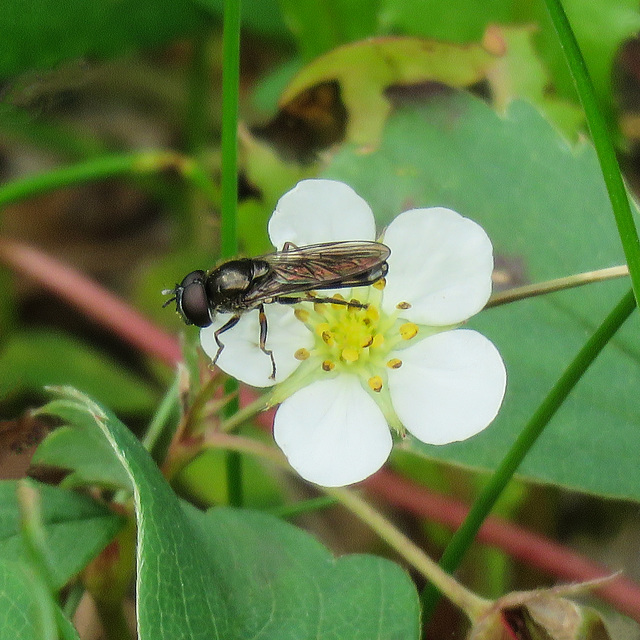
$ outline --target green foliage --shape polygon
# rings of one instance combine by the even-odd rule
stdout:
[[[391,107],[385,91],[395,85],[411,85],[429,81],[456,87],[465,87],[480,82],[496,58],[479,45],[464,47],[442,42],[426,41],[414,38],[378,38],[342,47],[319,58],[299,72],[288,86],[280,100],[285,103],[307,89],[323,81],[335,79],[340,82],[341,99],[350,115],[346,138],[361,144],[376,144]]]
[[[153,6],[133,0],[118,3],[98,2],[87,3],[82,0],[69,0],[62,6],[53,0],[37,0],[26,4],[17,0],[5,0],[0,15],[0,31],[3,35],[3,49],[0,58],[0,77],[7,78],[21,73],[56,67],[66,61],[79,58],[92,59],[108,58],[136,48],[157,46],[170,40],[194,32],[203,18],[192,2],[168,0],[154,3]],[[28,90],[42,88],[37,77],[23,79]]]
[[[298,180],[319,175],[345,181],[371,204],[381,229],[405,208],[445,205],[483,224],[495,246],[498,275],[511,286],[607,267],[624,261],[594,148],[580,136],[586,127],[564,59],[543,2],[408,0],[334,0],[312,3],[289,0],[244,0],[241,23],[253,38],[244,42],[245,87],[255,85],[254,72],[266,73],[255,100],[265,112],[280,107],[285,143],[299,135],[298,124],[341,132],[298,164],[266,135],[259,138],[243,127],[240,147],[243,197],[236,220],[240,253],[254,256],[270,250],[266,224],[278,198]],[[42,501],[43,558],[29,552],[13,480],[0,482],[0,638],[79,638],[61,609],[58,594],[113,539],[126,521],[104,505],[71,489],[88,488],[137,518],[137,612],[139,638],[374,638],[413,639],[421,635],[416,589],[400,566],[370,554],[337,557],[302,530],[258,511],[220,507],[200,512],[173,491],[202,504],[224,504],[229,492],[225,426],[220,429],[223,379],[197,409],[208,373],[193,353],[198,330],[188,327],[185,341],[191,380],[180,374],[145,441],[173,485],[115,413],[147,422],[158,402],[157,387],[170,376],[157,365],[144,376],[67,332],[21,327],[20,290],[3,271],[0,276],[0,398],[34,397],[46,385],[65,385],[36,415],[62,422],[40,445],[32,462],[69,471],[59,488],[32,482]],[[176,334],[182,320],[162,306],[162,292],[193,269],[211,269],[219,242],[218,123],[198,97],[219,93],[219,60],[209,45],[223,11],[223,0],[98,3],[5,0],[0,17],[0,77],[7,81],[0,110],[2,146],[24,145],[80,160],[61,181],[59,173],[45,169],[39,182],[14,182],[0,188],[2,206],[102,178],[142,177],[172,228],[148,257],[137,291],[137,307]],[[455,468],[495,470],[548,390],[622,294],[628,284],[612,281],[487,310],[468,324],[493,339],[508,364],[508,393],[495,424],[468,442],[434,448],[406,438],[404,463],[427,485],[451,488],[463,483],[463,496],[472,496],[484,478],[460,479]],[[640,501],[638,374],[638,325],[636,317],[615,337],[560,410],[519,469],[524,479],[610,497]],[[161,151],[132,168],[130,151],[105,155],[120,145],[118,134],[86,130],[88,119],[51,121],[37,110],[50,95],[67,97],[82,106],[134,103],[127,91],[165,101],[152,126],[171,113],[171,126],[157,139],[198,149],[198,159]],[[621,44],[640,29],[640,11],[632,0],[564,1],[606,115],[613,126],[612,69]],[[247,428],[237,440],[245,443],[240,483],[250,508],[269,509],[297,493],[251,455],[273,451],[272,439]],[[76,94],[87,68],[109,58],[140,55],[158,66],[145,91],[138,91],[140,76],[123,74],[122,83]],[[502,588],[510,570],[504,557],[484,553],[474,583]],[[314,103],[314,89],[323,83],[337,86],[335,104]],[[189,68],[192,77],[165,85],[156,79]],[[460,91],[469,87],[486,92],[488,104]],[[108,593],[112,576],[106,571],[94,581]],[[344,130],[331,121],[337,108],[344,110]],[[521,491],[509,502],[509,515],[517,514]],[[106,162],[100,175],[83,158]],[[127,127],[135,131],[138,121],[125,110]],[[241,102],[241,111],[251,123],[253,110]],[[27,215],[39,222],[39,202]],[[7,172],[17,171],[7,150]],[[176,131],[176,114],[188,112]],[[146,144],[144,130],[134,144]],[[165,173],[177,173],[180,187]],[[433,533],[433,524],[415,527]]]
[[[148,383],[126,370],[107,355],[72,337],[58,332],[42,330],[27,330],[13,333],[0,352],[0,369],[2,373],[0,380],[0,397],[21,391],[40,392],[44,386],[66,383],[72,383],[108,404],[116,411],[132,414],[151,410],[157,398],[157,394]]]
[[[96,554],[100,552],[122,527],[123,519],[112,512],[103,505],[83,495],[38,483],[32,481],[31,485],[39,493],[41,504],[42,520],[53,578],[54,586],[59,589],[74,578]],[[1,481],[0,486],[0,512],[4,515],[0,521],[0,568],[4,562],[15,561],[27,561],[22,540],[20,520],[16,491],[18,484],[14,481]],[[0,632],[4,628],[0,624]]]
[[[18,640],[57,640],[59,636],[56,621],[56,603],[47,591],[45,586],[25,562],[19,562],[3,559],[0,563],[0,627],[0,633],[3,638],[14,638]],[[77,633],[65,637],[78,638]]]
[[[246,638],[260,631],[265,638],[347,637],[368,639],[377,634],[392,638],[418,638],[418,609],[416,593],[407,576],[391,562],[368,556],[347,556],[336,561],[321,545],[299,530],[276,519],[256,512],[222,509],[202,513],[178,500],[149,456],[130,432],[113,415],[74,390],[65,389],[46,409],[48,413],[78,424],[83,430],[89,421],[111,449],[111,457],[119,461],[133,486],[138,527],[138,601],[139,635],[140,639],[164,637],[207,638]]]

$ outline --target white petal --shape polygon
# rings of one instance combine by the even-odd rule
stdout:
[[[492,244],[485,231],[479,225],[449,209],[437,207],[428,209],[415,209],[400,214],[391,224],[384,234],[384,242],[392,249],[383,303],[384,310],[390,313],[398,302],[410,302],[411,308],[402,312],[402,317],[417,323],[438,326],[452,325],[464,321],[483,308],[491,294],[491,275],[493,267]]]
[[[342,375],[335,378],[315,382],[293,394],[279,408],[274,419],[274,438],[294,469],[304,478],[322,486],[341,486],[361,481],[379,469],[387,459],[392,447],[392,440],[388,425],[375,402],[363,388],[356,376]]]
[[[311,348],[313,344],[313,336],[303,323],[296,319],[291,307],[273,304],[265,307],[268,326],[266,348],[272,350],[276,364],[276,380],[271,380],[272,367],[271,358],[259,349],[260,326],[257,310],[246,312],[235,327],[221,334],[219,338],[224,347],[216,363],[223,371],[247,384],[258,387],[267,387],[283,380],[295,370],[300,363],[293,355],[300,347]],[[215,358],[218,348],[213,333],[225,324],[233,314],[218,314],[212,325],[201,330],[200,336],[202,348],[211,359]]]
[[[346,184],[331,180],[305,180],[300,182],[291,190],[281,197],[269,222],[269,235],[274,246],[281,250],[285,242],[291,242],[298,246],[327,242],[350,240],[375,240],[375,222],[369,205]]]
[[[472,330],[452,330],[431,336],[404,350],[398,351],[394,355],[402,360],[402,367],[389,371],[389,389],[396,414],[408,430],[422,442],[439,445],[464,440],[483,430],[495,417],[501,405],[506,385],[506,373],[503,361],[497,349],[487,338]]]

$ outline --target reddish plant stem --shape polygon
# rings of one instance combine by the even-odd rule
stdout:
[[[121,300],[72,268],[34,248],[16,241],[0,237],[0,260],[16,271],[35,280],[48,290],[74,306],[84,314],[146,354],[159,359],[172,366],[182,360],[179,343],[174,337],[160,329]],[[502,519],[492,516],[485,521],[478,535],[478,541],[498,548],[527,565],[541,569],[562,580],[582,582],[611,575],[611,571],[558,544]],[[383,469],[363,483],[366,489],[390,504],[422,518],[427,518],[453,529],[459,527],[468,512],[468,506],[459,501],[435,493],[390,471]],[[640,623],[640,586],[623,576],[619,576],[593,590],[603,599],[624,613]],[[258,415],[256,420],[266,429],[271,430],[274,415],[272,410]],[[255,399],[255,393],[241,386],[240,397],[243,406]]]
[[[181,360],[181,350],[178,342],[174,337],[157,327],[126,303],[74,269],[47,255],[39,250],[17,241],[3,238],[0,241],[0,260],[16,271],[36,281],[46,289],[80,310],[82,313],[144,353],[156,357],[172,367]]]
[[[484,523],[476,537],[479,542],[496,547],[525,564],[542,570],[564,581],[582,582],[613,575],[613,571],[580,555],[559,544],[498,517],[492,515]],[[465,503],[431,492],[423,486],[408,480],[391,471],[383,469],[363,483],[366,489],[389,504],[411,513],[416,516],[433,520],[453,530],[461,525],[469,509]],[[592,590],[619,611],[640,622],[640,586],[631,580],[619,575]]]

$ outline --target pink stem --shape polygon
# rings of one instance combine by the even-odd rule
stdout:
[[[478,541],[498,548],[529,566],[533,566],[565,581],[580,582],[611,576],[614,571],[589,560],[561,545],[498,517],[492,516],[485,521],[478,534]],[[429,518],[453,530],[460,526],[469,509],[464,503],[429,491],[424,487],[406,479],[393,472],[383,469],[365,481],[364,486],[374,494],[389,503],[422,518]],[[640,585],[621,575],[593,589],[602,599],[609,602],[619,611],[640,622]]]
[[[178,341],[171,335],[160,329],[117,297],[70,267],[34,248],[17,241],[3,238],[0,241],[0,260],[18,272],[31,278],[48,290],[75,307],[87,316],[146,354],[153,356],[172,366],[181,360],[181,351]]]

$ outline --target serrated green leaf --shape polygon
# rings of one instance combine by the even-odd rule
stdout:
[[[481,41],[488,25],[534,25],[537,31],[536,46],[540,56],[551,73],[553,83],[563,97],[575,98],[572,78],[544,2],[526,2],[495,0],[479,3],[474,0],[462,0],[453,7],[447,0],[431,0],[426,12],[423,0],[381,0],[380,24],[382,31],[462,43]],[[587,2],[580,0],[563,0],[563,4],[591,74],[598,96],[608,111],[612,110],[611,82],[614,58],[625,40],[633,37],[640,28],[640,12],[636,0],[594,0]]]
[[[100,352],[76,339],[59,332],[42,330],[30,330],[16,333],[10,337],[0,354],[0,396],[18,390],[40,391],[45,385],[71,384],[99,398],[117,411],[125,413],[146,413],[151,411],[157,398],[157,394],[150,385],[126,370],[109,356]]]
[[[235,633],[234,637],[245,638],[259,635],[265,639],[348,638],[354,640],[375,638],[406,639],[419,637],[419,613],[413,587],[402,570],[385,559],[364,555],[350,555],[336,559],[318,542],[295,527],[263,513],[229,508],[212,509],[205,514],[188,507],[186,512],[201,532],[203,543],[221,581],[226,585]]]
[[[481,3],[463,0],[454,6],[445,0],[430,0],[427,11],[423,0],[380,0],[380,20],[382,29],[387,32],[415,35],[459,43],[480,41],[487,25],[493,23],[502,24],[510,22],[512,10],[509,4],[503,0],[490,0]]]
[[[61,587],[82,570],[91,559],[97,555],[115,535],[123,524],[122,518],[111,512],[105,507],[86,496],[32,481],[31,485],[40,493],[42,518],[55,586]],[[20,519],[16,493],[17,481],[1,481],[0,487],[0,562],[14,560],[23,556],[20,526]]]
[[[75,405],[64,400],[54,400],[39,410],[39,413],[59,418],[64,423],[48,435],[39,445],[32,459],[33,464],[49,465],[73,472],[62,483],[69,487],[95,484],[111,489],[121,489],[131,490],[130,480],[108,444],[96,428],[94,417]]]
[[[614,60],[624,41],[635,36],[640,28],[640,12],[638,4],[635,0],[594,0],[587,2],[580,0],[563,0],[563,6],[579,44],[593,82],[596,93],[609,116],[613,109],[612,88],[613,66]],[[555,84],[562,96],[575,96],[573,79],[567,67],[567,63],[544,3],[532,3],[533,15],[539,23],[541,28],[538,44],[541,55],[551,70]]]
[[[297,74],[281,97],[281,104],[286,104],[311,87],[321,82],[337,80],[340,84],[341,98],[349,114],[346,139],[361,144],[375,144],[378,140],[385,120],[392,108],[384,93],[389,86],[432,81],[455,87],[466,87],[483,79],[488,68],[496,59],[480,45],[459,45],[415,38],[388,38],[377,38],[342,46],[316,59]]]
[[[382,227],[404,209],[423,206],[448,206],[481,223],[493,241],[501,275],[513,283],[539,281],[623,263],[623,257],[610,206],[594,150],[587,142],[571,147],[535,109],[524,103],[513,103],[505,116],[501,118],[482,102],[463,94],[436,97],[425,108],[403,108],[389,121],[380,148],[364,156],[351,147],[338,154],[325,176],[345,181],[371,204]],[[470,441],[433,448],[410,440],[406,446],[422,454],[477,468],[495,468],[527,420],[586,339],[629,287],[620,281],[599,284],[489,310],[468,323],[493,339],[507,363],[508,385],[505,403],[495,423]],[[640,407],[637,402],[637,387],[640,380],[637,316],[632,319],[586,374],[521,466],[520,472],[526,477],[590,492],[640,501],[640,467],[636,461],[640,443]]]
[[[491,70],[488,80],[491,87],[491,102],[498,110],[505,109],[512,100],[519,98],[535,104],[569,139],[576,140],[579,133],[585,130],[585,116],[580,106],[576,103],[559,97],[556,93],[549,90],[551,78],[534,46],[537,30],[531,25],[513,27],[492,26],[491,37],[501,39],[506,49],[504,54]]]
[[[419,634],[418,604],[415,590],[405,573],[387,560],[362,556],[353,556],[335,560],[319,543],[290,525],[262,514],[222,509],[205,514],[179,501],[151,459],[128,429],[110,413],[76,391],[67,388],[58,390],[63,401],[92,417],[121,462],[133,485],[138,526],[138,578],[137,585],[139,636],[141,640],[152,638],[215,639],[231,640],[256,636],[281,640],[311,638],[417,638]]]

